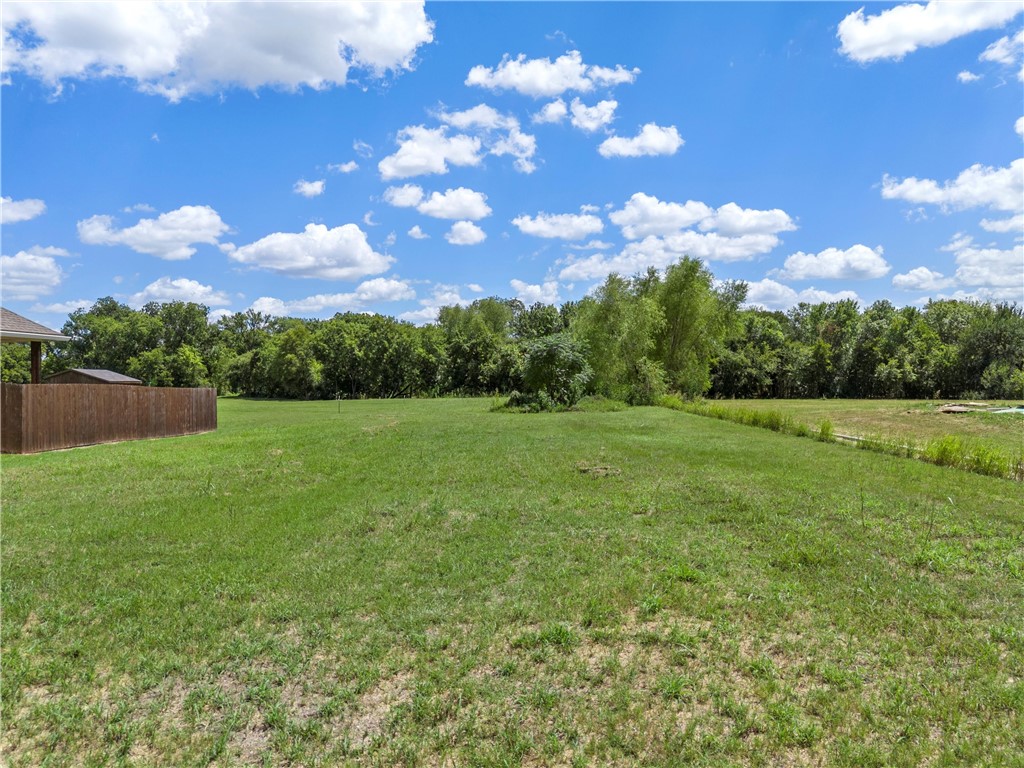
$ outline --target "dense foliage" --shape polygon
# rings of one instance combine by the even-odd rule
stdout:
[[[900,308],[881,300],[862,310],[852,301],[799,305],[784,313],[741,308],[746,296],[745,283],[717,284],[702,262],[686,258],[661,273],[652,270],[628,279],[613,274],[589,297],[557,307],[492,297],[441,309],[437,323],[420,327],[385,316],[345,313],[326,320],[276,318],[250,310],[209,322],[207,308],[191,302],[149,303],[137,311],[108,297],[72,314],[61,331],[73,341],[48,349],[43,375],[71,367],[104,368],[132,375],[156,386],[208,386],[249,396],[301,399],[491,394],[512,392],[558,405],[570,405],[586,393],[639,404],[650,403],[670,390],[686,396],[739,397],[1024,397],[1024,311],[1015,305],[949,300]],[[1,370],[5,381],[25,381],[28,375],[27,351],[17,345],[4,345]]]

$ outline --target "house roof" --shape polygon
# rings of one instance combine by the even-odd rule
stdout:
[[[71,372],[90,377],[106,383],[142,384],[142,382],[138,379],[121,374],[116,372],[103,369],[90,369],[77,368],[65,370],[47,377],[48,380],[66,373]]]
[[[0,341],[24,342],[39,341],[51,341],[58,342],[69,341],[70,338],[40,324],[26,318],[5,308],[0,307]]]

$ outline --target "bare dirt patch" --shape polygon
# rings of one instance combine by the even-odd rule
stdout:
[[[335,735],[340,737],[347,735],[353,748],[361,750],[367,747],[377,736],[381,735],[388,718],[394,708],[408,702],[411,698],[411,674],[406,671],[381,680],[361,695],[358,699],[353,712],[335,728]]]

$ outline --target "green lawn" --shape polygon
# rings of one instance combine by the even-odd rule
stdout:
[[[1024,765],[1024,491],[1021,484],[657,408],[636,408],[614,413],[502,414],[489,412],[490,400],[307,402],[221,401],[217,433],[2,459],[2,745],[9,765],[681,765]]]
[[[1024,416],[1017,414],[993,414],[987,413],[943,414],[938,408],[949,401],[841,399],[766,400],[722,400],[722,404],[779,411],[812,427],[820,423],[822,419],[830,419],[837,432],[858,437],[881,437],[911,439],[920,443],[954,434],[984,443],[1015,456],[1024,453]],[[1018,402],[991,401],[992,405],[1018,405]]]

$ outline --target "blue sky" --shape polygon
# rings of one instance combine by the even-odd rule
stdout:
[[[1020,3],[842,4],[781,3],[237,4],[60,4],[4,2],[2,90],[3,302],[7,307],[59,328],[70,311],[109,294],[131,305],[178,299],[206,302],[216,314],[249,309],[306,317],[328,317],[339,311],[375,311],[419,322],[431,321],[440,305],[493,295],[559,303],[582,297],[612,271],[628,274],[689,255],[704,259],[717,278],[747,280],[752,304],[783,310],[798,302],[853,297],[865,305],[884,297],[901,306],[943,296],[1024,302],[1023,8]]]

